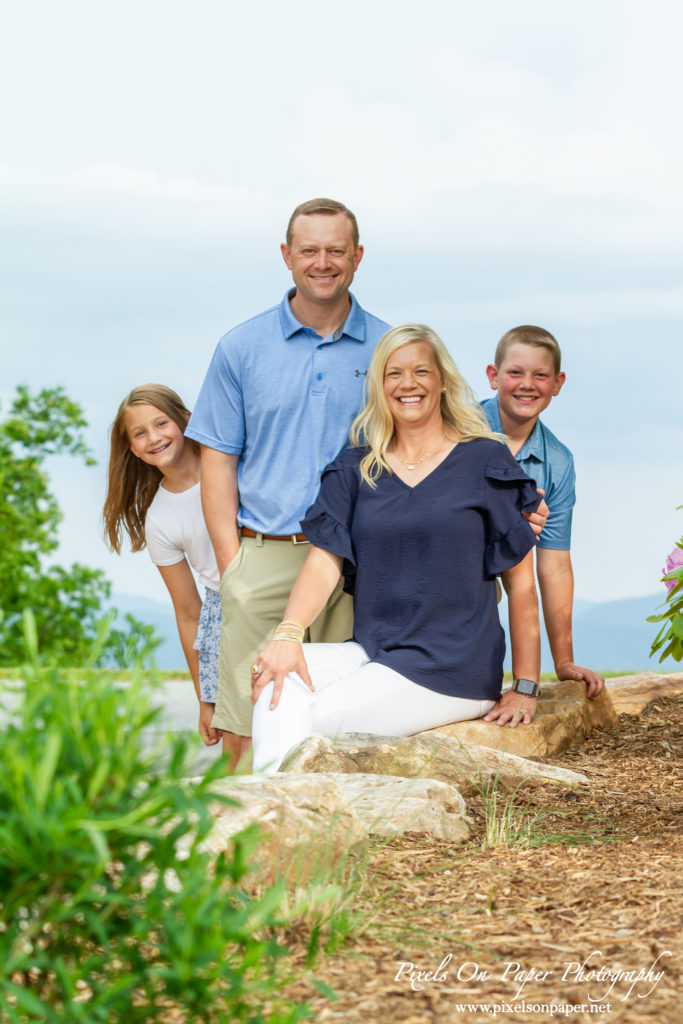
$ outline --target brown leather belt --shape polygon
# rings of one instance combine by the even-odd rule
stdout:
[[[260,534],[250,528],[240,527],[241,536],[253,538],[261,537],[266,540],[286,541],[295,544],[308,543],[307,538],[302,533],[285,535],[278,535]]]

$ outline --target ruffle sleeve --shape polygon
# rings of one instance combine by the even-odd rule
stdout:
[[[359,486],[357,465],[350,460],[351,452],[344,453],[326,467],[322,474],[320,491],[314,503],[307,511],[301,523],[302,532],[311,543],[344,559],[343,571],[346,592],[353,593],[353,581],[356,571],[356,558],[351,535],[351,524]]]
[[[489,576],[497,575],[518,564],[535,545],[535,534],[520,513],[536,511],[542,499],[533,481],[522,470],[507,448],[501,447],[490,459],[485,471],[486,502],[488,515],[488,533],[485,554],[485,566]]]

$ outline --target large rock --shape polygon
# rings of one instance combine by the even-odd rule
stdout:
[[[568,785],[583,785],[589,782],[585,776],[571,771],[529,761],[516,755],[469,743],[432,731],[408,737],[389,737],[365,734],[341,734],[335,737],[317,735],[309,737],[288,753],[281,765],[281,773],[365,773],[415,778],[436,779],[456,787],[463,794],[484,790],[495,780],[509,788],[523,783],[541,783],[552,782]]]
[[[335,774],[327,775],[339,784],[346,798],[370,834],[388,837],[409,832],[429,832],[434,838],[452,842],[459,842],[468,837],[469,828],[465,814],[465,803],[463,797],[452,785],[433,779],[395,777],[382,774]]]
[[[236,801],[235,806],[216,801],[209,807],[216,821],[204,844],[217,856],[229,849],[234,835],[253,823],[260,827],[262,839],[252,861],[253,877],[258,883],[270,884],[279,876],[297,884],[305,884],[312,878],[331,878],[336,864],[353,850],[363,846],[369,835],[393,836],[409,832],[428,832],[436,838],[457,843],[468,837],[469,830],[463,797],[451,785],[431,779],[394,778],[383,775],[313,774],[278,774],[229,777],[214,784],[215,791]],[[181,857],[183,843],[178,845]]]
[[[232,776],[214,784],[214,790],[237,801],[238,807],[215,802],[209,807],[216,821],[206,841],[207,847],[217,855],[229,849],[234,834],[255,823],[261,828],[262,839],[252,859],[255,878],[267,885],[279,876],[303,885],[311,878],[324,878],[329,876],[340,859],[367,840],[367,831],[338,782],[328,776],[318,775],[304,777],[272,775],[268,776]]]
[[[618,718],[610,697],[612,691],[603,690],[599,696],[591,700],[586,699],[586,684],[576,681],[559,681],[541,684],[541,694],[534,719],[530,725],[518,726],[514,729],[478,720],[456,723],[437,728],[429,733],[453,737],[468,745],[475,744],[500,750],[526,758],[536,758],[554,755],[581,742],[596,728],[606,730],[617,728]]]
[[[631,714],[639,714],[648,703],[659,698],[671,697],[683,694],[683,673],[661,674],[653,672],[642,673],[608,678],[606,684],[611,700],[618,714],[626,713]]]

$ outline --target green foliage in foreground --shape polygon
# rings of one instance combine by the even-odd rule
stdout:
[[[58,528],[62,515],[43,467],[46,456],[69,455],[84,458],[87,465],[94,464],[82,434],[86,424],[81,408],[67,397],[62,388],[43,389],[33,396],[26,387],[19,387],[8,416],[0,422],[0,538],[0,580],[0,665],[15,665],[23,657],[22,609],[33,609],[42,652],[62,664],[77,664],[86,659],[102,618],[102,604],[110,597],[111,585],[103,572],[74,562],[69,568],[44,563],[58,547]],[[133,663],[134,658],[149,653],[159,642],[150,628],[130,617],[124,630],[110,630],[102,660],[123,667]]]
[[[0,785],[0,1023],[39,1022],[43,1024],[151,1024],[168,1020],[286,1024],[302,1019],[306,1011],[279,998],[284,950],[272,937],[284,892],[276,885],[257,899],[243,890],[246,866],[258,836],[249,829],[235,842],[233,854],[214,860],[201,846],[212,824],[207,805],[214,780],[224,771],[220,761],[196,784],[183,783],[189,742],[183,738],[166,742],[163,768],[158,753],[148,753],[142,731],[157,718],[140,677],[126,687],[115,687],[96,672],[84,683],[67,681],[58,670],[38,672],[34,624],[27,616],[33,664],[24,670],[25,686],[1,695],[9,723],[3,728]],[[168,1017],[173,1007],[181,1016]]]

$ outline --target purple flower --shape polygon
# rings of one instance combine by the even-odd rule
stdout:
[[[667,556],[665,568],[662,570],[662,574],[666,575],[676,568],[683,566],[683,549],[677,546],[673,550],[670,555]],[[669,593],[677,584],[678,580],[665,580],[664,583]]]

